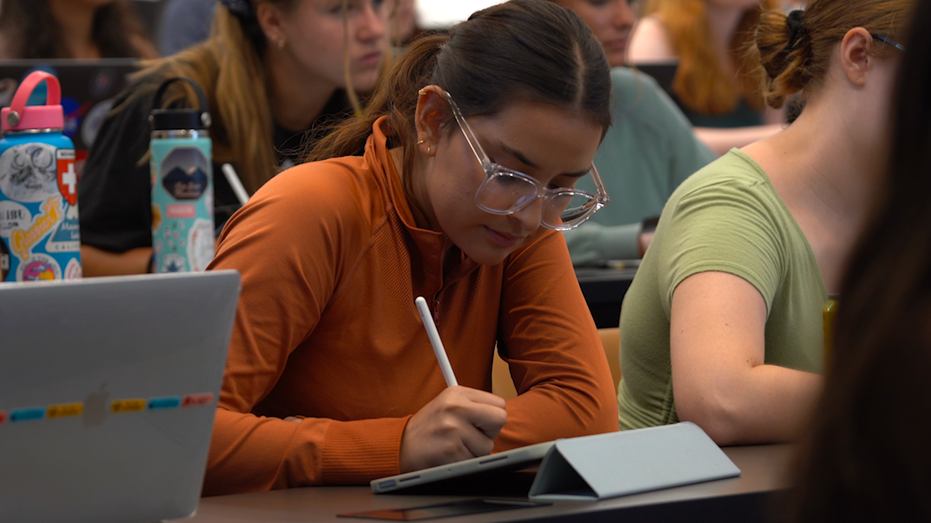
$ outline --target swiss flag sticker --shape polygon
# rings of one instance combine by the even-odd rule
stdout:
[[[58,149],[56,153],[58,186],[60,191],[64,198],[71,206],[75,206],[77,202],[77,193],[78,175],[75,163],[75,151],[72,149]]]
[[[0,425],[4,424],[7,421],[8,417],[8,413],[5,411],[0,411]]]

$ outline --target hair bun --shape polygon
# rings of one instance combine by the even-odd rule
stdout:
[[[804,11],[800,10],[792,10],[787,17],[786,22],[790,32],[787,46],[789,50],[795,50],[798,45],[798,40],[804,28]]]

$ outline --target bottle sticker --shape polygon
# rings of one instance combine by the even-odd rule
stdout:
[[[168,204],[166,207],[166,214],[168,218],[196,218],[196,206],[192,204]]]
[[[58,185],[58,170],[56,160],[56,147],[42,143],[29,143],[12,146],[0,155],[0,189],[9,199],[21,202],[40,202],[61,194]]]
[[[126,399],[124,400],[116,400],[111,403],[110,410],[113,413],[117,413],[136,412],[144,410],[146,407],[147,403],[145,399]]]
[[[32,222],[32,214],[25,206],[18,202],[8,200],[0,201],[0,237],[9,238],[13,229],[27,229]]]
[[[162,398],[153,398],[148,401],[148,410],[171,409],[180,407],[181,401],[180,397],[164,397]]]
[[[37,407],[35,408],[28,408],[13,410],[10,414],[9,418],[11,422],[16,422],[38,420],[45,417],[45,409],[41,407]]]
[[[160,165],[162,184],[166,191],[176,200],[198,200],[207,188],[209,179],[208,174],[208,163],[199,147],[177,147],[165,156]]]
[[[45,247],[48,253],[80,252],[80,228],[78,218],[78,207],[65,204],[63,211],[64,218],[58,225],[54,232],[50,235]]]
[[[32,246],[39,242],[58,222],[61,217],[61,198],[57,196],[42,203],[41,208],[41,214],[36,217],[32,224],[27,230],[17,229],[11,231],[10,238],[10,246],[13,253],[21,259],[25,260],[29,258]]]
[[[71,206],[77,205],[77,187],[78,179],[75,167],[75,151],[72,149],[57,149],[55,152],[56,156],[57,176],[58,188],[60,193]]]
[[[19,265],[17,272],[17,281],[49,281],[62,279],[62,274],[60,266],[56,260],[46,254],[36,253],[30,258]]]
[[[80,263],[77,258],[72,258],[68,263],[65,269],[63,280],[76,280],[81,279],[83,275],[82,271],[82,267]]]
[[[213,403],[214,399],[214,393],[203,393],[201,394],[193,394],[184,396],[182,400],[182,407],[204,406]]]
[[[49,407],[46,414],[48,418],[60,418],[64,417],[77,416],[82,414],[84,410],[84,406],[83,403],[72,403],[68,404],[54,405]]]
[[[208,219],[196,219],[188,232],[187,247],[187,258],[190,263],[191,271],[198,272],[206,271],[207,266],[213,259],[215,255],[215,243],[213,221]]]

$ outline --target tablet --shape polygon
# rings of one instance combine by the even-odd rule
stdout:
[[[378,493],[396,492],[418,486],[427,485],[455,478],[462,478],[473,475],[483,474],[491,471],[508,472],[528,467],[540,462],[555,442],[545,442],[498,453],[416,471],[374,480],[370,484],[373,492]]]

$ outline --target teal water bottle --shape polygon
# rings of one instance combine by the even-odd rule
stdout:
[[[78,280],[82,275],[77,198],[77,174],[75,170],[75,153],[72,141],[62,134],[64,123],[60,84],[55,76],[43,71],[34,71],[25,78],[15,92],[10,107],[0,110],[0,127],[4,133],[0,144],[0,281]],[[26,105],[32,93],[43,81],[46,85],[47,95],[45,105]]]
[[[161,84],[156,92],[153,109],[149,115],[152,128],[150,151],[153,252],[153,272],[191,272],[204,271],[215,253],[213,201],[212,144],[208,131],[211,122],[204,94],[197,83],[187,78],[169,78]],[[197,94],[199,108],[160,108],[169,86],[176,82],[187,82]]]

